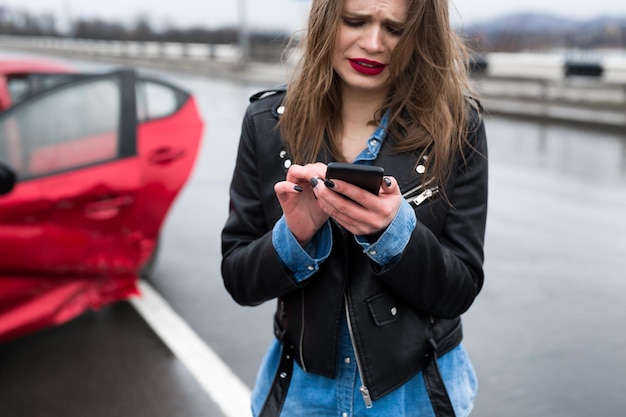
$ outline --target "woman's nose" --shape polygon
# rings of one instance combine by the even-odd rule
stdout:
[[[372,53],[379,52],[383,49],[383,33],[381,28],[377,26],[372,25],[363,32],[360,42],[360,47],[368,52]]]

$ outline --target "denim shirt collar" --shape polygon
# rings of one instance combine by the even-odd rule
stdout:
[[[358,163],[365,163],[372,161],[376,159],[381,148],[385,138],[388,125],[389,111],[386,111],[383,116],[376,130],[370,137],[367,142],[367,146],[356,158],[353,162]]]

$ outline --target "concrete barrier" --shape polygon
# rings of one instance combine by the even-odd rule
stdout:
[[[606,83],[622,84],[626,84],[626,56],[624,57],[610,57],[603,59],[601,64],[603,68],[602,81]]]
[[[557,80],[565,78],[565,57],[558,55],[519,53],[492,53],[485,56],[487,67],[486,76],[500,78],[514,78],[542,80]]]
[[[186,59],[216,61],[237,64],[241,58],[241,49],[236,45],[164,42],[111,41],[97,40],[44,37],[29,37],[0,35],[0,46],[30,50],[53,52],[73,53],[85,55],[164,59]]]

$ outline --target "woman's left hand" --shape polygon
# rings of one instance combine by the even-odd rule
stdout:
[[[396,215],[402,202],[402,196],[396,180],[392,177],[384,177],[378,196],[349,183],[339,180],[326,181],[320,180],[313,190],[317,198],[318,204],[322,210],[353,234],[358,236],[375,235],[384,232]]]

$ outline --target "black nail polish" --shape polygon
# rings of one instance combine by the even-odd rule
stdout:
[[[312,178],[311,177],[310,182],[313,188],[315,188],[316,187],[318,183],[318,179],[316,178]]]
[[[296,185],[293,187],[295,191],[299,192],[303,192],[303,188],[301,186],[297,185]]]
[[[392,181],[388,178],[386,177],[385,176],[384,181],[388,188],[389,187],[392,185]]]
[[[326,187],[331,189],[335,187],[335,183],[331,180],[325,180],[324,183]]]

